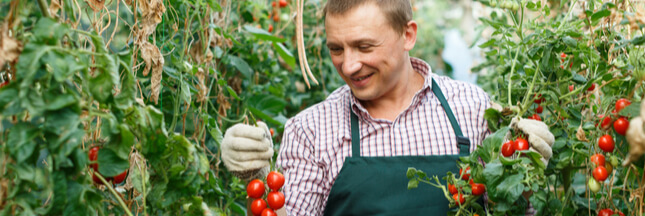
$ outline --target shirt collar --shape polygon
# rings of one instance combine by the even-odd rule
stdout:
[[[414,57],[410,57],[410,61],[414,70],[421,75],[424,79],[424,83],[422,88],[415,94],[411,104],[412,107],[418,105],[422,98],[426,98],[427,93],[432,91],[432,76],[433,78],[432,71],[430,65],[426,62],[420,59]],[[360,117],[365,118],[371,118],[367,111],[353,94],[350,89],[350,103],[351,107],[356,114]]]

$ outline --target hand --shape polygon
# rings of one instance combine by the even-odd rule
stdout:
[[[645,99],[641,104],[640,116],[634,118],[630,121],[628,129],[625,136],[629,145],[629,153],[623,162],[623,166],[627,166],[631,163],[637,160],[642,156],[645,151],[645,132],[643,129],[643,124],[645,124],[645,107]]]
[[[268,172],[270,167],[270,160],[274,155],[273,145],[268,127],[262,122],[258,122],[257,127],[240,123],[233,126],[226,131],[221,146],[222,160],[229,171],[239,178],[245,180],[250,180],[261,176],[265,176]]]
[[[527,140],[530,144],[530,150],[534,151],[542,155],[542,161],[547,167],[548,162],[552,155],[552,151],[551,147],[555,141],[554,135],[549,131],[548,126],[544,123],[540,121],[529,119],[524,119],[517,117],[519,118],[514,118],[511,122],[510,127],[521,132],[527,136]]]

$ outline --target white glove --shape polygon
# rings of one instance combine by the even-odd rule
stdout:
[[[539,153],[544,158],[541,158],[542,162],[547,166],[548,162],[552,155],[552,151],[551,147],[555,141],[554,135],[550,132],[548,126],[544,123],[540,121],[529,119],[524,119],[517,117],[519,118],[514,118],[511,122],[510,127],[525,134],[530,145],[530,150]]]
[[[645,100],[643,100],[640,107],[640,116],[634,118],[629,122],[629,126],[625,135],[630,147],[629,148],[629,153],[623,162],[623,166],[627,166],[631,163],[639,159],[645,152],[645,131],[643,130],[645,122],[645,105]]]
[[[257,127],[240,123],[233,126],[227,130],[224,136],[221,147],[222,160],[229,171],[239,178],[245,180],[249,180],[267,175],[270,167],[270,160],[274,155],[273,145],[268,127],[262,122],[257,122]]]

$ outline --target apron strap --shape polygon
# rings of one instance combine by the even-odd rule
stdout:
[[[465,156],[470,155],[470,140],[464,136],[460,127],[442,91],[439,86],[433,78],[432,81],[432,90],[433,92],[440,102],[446,114],[457,137],[457,141],[459,149],[460,155]],[[359,128],[358,117],[352,110],[350,104],[351,122],[351,133],[352,153],[352,157],[360,157],[360,132]]]
[[[458,144],[460,155],[466,156],[470,154],[470,142],[468,138],[464,136],[460,127],[443,93],[436,81],[432,77],[432,90],[435,95],[438,99],[450,121],[452,127],[457,137]]]

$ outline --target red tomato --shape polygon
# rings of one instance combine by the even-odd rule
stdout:
[[[455,185],[451,184],[448,184],[448,187],[450,194],[457,194],[458,192],[458,191]]]
[[[614,143],[613,137],[610,135],[604,135],[600,137],[598,141],[598,145],[603,151],[608,152],[613,152],[615,146]]]
[[[480,183],[474,183],[472,186],[472,194],[476,196],[478,196],[484,194],[485,190],[485,185]]]
[[[540,94],[536,96],[534,95],[535,96],[533,97],[537,99],[534,99],[534,103],[540,104],[541,103],[545,101],[545,100],[546,99],[542,98],[542,94]]]
[[[473,184],[475,184],[473,179],[471,179],[470,178],[469,183],[472,187]]]
[[[529,149],[529,145],[528,141],[522,138],[517,138],[514,143],[514,149],[518,151],[527,150]]]
[[[619,216],[626,216],[620,211],[616,210],[615,212],[614,210],[614,214],[619,214]]]
[[[561,53],[561,57],[560,55],[561,58],[565,58],[568,56],[564,53]]]
[[[285,203],[285,197],[283,193],[281,192],[277,192],[273,191],[275,192],[270,192],[267,197],[267,202],[270,208],[273,209],[279,209],[283,207]]]
[[[98,152],[100,148],[97,146],[92,148],[91,148],[88,153],[88,155],[90,162],[96,162],[98,157]],[[92,163],[94,164],[90,164],[90,168],[91,167],[95,170],[93,171],[98,171],[98,164],[96,163]]]
[[[265,191],[265,189],[264,185],[262,181],[258,179],[255,179],[248,183],[246,190],[247,190],[247,195],[252,198],[261,198]]]
[[[508,141],[502,145],[502,149],[501,150],[502,154],[504,157],[508,157],[514,154],[515,153],[514,144],[513,146],[514,141]]]
[[[543,107],[541,105],[538,105],[537,109],[536,107],[536,113],[537,113],[541,114],[543,111]]]
[[[593,91],[595,89],[596,85],[594,82],[587,90],[588,91]]]
[[[268,28],[268,32],[271,33],[273,30],[273,25],[270,24]]]
[[[629,121],[624,117],[619,117],[614,123],[614,128],[617,133],[624,136],[629,126]]]
[[[591,162],[597,165],[598,166],[605,166],[605,161],[606,163],[605,156],[601,154],[595,154],[590,157]]]
[[[276,2],[274,1],[272,2],[271,3],[272,7],[276,7]]]
[[[468,180],[470,177],[470,167],[467,167],[465,172],[462,175],[462,169],[460,169],[460,174],[462,179],[464,180]]]
[[[271,127],[270,132],[271,137],[275,136],[274,135],[274,129],[272,128]]]
[[[603,209],[598,212],[598,216],[610,216],[614,214],[614,212],[610,209]]]
[[[569,90],[571,93],[574,89],[574,85],[569,85]]]
[[[251,211],[253,214],[253,215],[257,216],[263,213],[262,212],[262,211],[267,208],[267,203],[262,199],[255,199],[251,204]]]
[[[631,103],[628,99],[622,98],[616,101],[615,108],[616,112],[619,112],[626,107],[632,104]]]
[[[465,203],[465,198],[464,200],[463,194],[453,194],[453,198],[458,205],[461,205]]]
[[[602,166],[598,166],[593,170],[592,174],[594,178],[595,179],[600,182],[601,182],[605,181],[608,177],[609,173],[607,172],[606,168]]]
[[[261,216],[277,216],[277,214],[272,210],[268,208],[266,210],[265,208],[262,212]]]
[[[267,176],[267,179],[266,179],[268,187],[274,191],[278,191],[283,186],[285,182],[285,177],[280,173],[275,171],[271,171]]]
[[[127,175],[127,170],[125,171],[124,172],[113,177],[113,183],[115,184],[119,184],[125,180]]]
[[[540,116],[537,114],[535,114],[531,116],[526,119],[530,119],[539,121],[542,121]]]
[[[0,83],[0,88],[4,87],[5,86],[9,85],[9,81],[5,81],[5,82]]]
[[[601,119],[602,119],[600,124],[602,129],[607,129],[611,123],[612,120],[610,116],[599,115],[598,117]],[[598,123],[596,123],[596,128],[598,125]]]
[[[286,0],[280,0],[279,3],[280,8],[282,8],[286,7],[288,3],[287,2]]]

